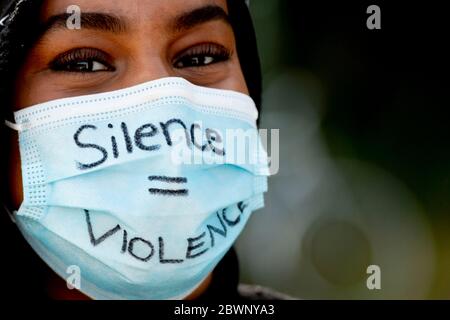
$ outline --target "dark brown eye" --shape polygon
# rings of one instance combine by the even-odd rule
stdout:
[[[111,60],[109,56],[105,53],[99,50],[91,48],[80,48],[71,50],[56,57],[50,64],[50,69],[56,71],[87,73],[111,71],[115,70],[107,60]]]
[[[202,44],[189,49],[185,51],[181,54],[177,56],[174,63],[174,67],[179,69],[184,68],[195,68],[208,66],[217,63],[226,61],[230,59],[231,55],[230,51],[224,47],[220,45],[214,44]]]

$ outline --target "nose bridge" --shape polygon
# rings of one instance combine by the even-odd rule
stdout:
[[[154,48],[150,50],[142,48],[141,50],[136,51],[136,55],[130,59],[130,64],[133,64],[127,69],[128,76],[135,84],[154,80],[166,77],[173,76],[172,66],[166,58],[164,54]]]
[[[175,71],[170,60],[169,53],[172,39],[166,28],[165,24],[161,22],[158,16],[155,16],[150,20],[147,13],[143,14],[144,9],[136,13],[136,18],[132,24],[132,32],[124,37],[123,41],[127,49],[126,63],[124,72],[121,77],[125,85],[133,85],[176,75]]]
[[[168,39],[154,28],[150,33],[143,28],[145,30],[137,30],[133,38],[129,53],[130,55],[127,60],[127,68],[126,72],[127,76],[127,81],[136,84],[154,80],[175,75],[174,71],[171,63],[167,56]]]

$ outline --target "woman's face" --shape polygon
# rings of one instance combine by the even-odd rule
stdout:
[[[113,0],[77,0],[76,4],[81,10],[81,29],[68,28],[66,11],[68,7],[74,4],[74,0],[46,0],[41,13],[41,21],[46,27],[41,37],[29,53],[18,75],[15,88],[15,110],[55,99],[111,91],[131,86],[148,81],[170,76],[182,77],[195,84],[202,86],[233,90],[249,94],[238,59],[233,31],[228,21],[226,0],[129,0],[125,1]],[[11,205],[18,209],[23,199],[18,144],[12,142],[10,173]],[[12,137],[16,142],[18,137]]]

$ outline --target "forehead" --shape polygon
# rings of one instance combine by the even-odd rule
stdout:
[[[54,15],[65,13],[70,6],[76,5],[81,9],[81,13],[86,12],[97,12],[106,13],[129,17],[131,22],[137,22],[144,19],[148,22],[152,22],[156,23],[171,19],[181,13],[205,6],[212,5],[220,6],[227,12],[226,0],[124,0],[45,0],[41,13],[42,20],[45,20]]]

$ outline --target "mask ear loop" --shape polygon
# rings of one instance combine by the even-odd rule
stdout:
[[[17,212],[18,211],[11,211],[4,203],[3,205],[4,209],[8,214],[11,220],[15,225],[16,223],[16,221],[15,216]]]
[[[13,122],[7,120],[6,119],[4,124],[11,129],[16,131],[19,132],[23,131],[24,128],[23,125],[13,123]]]

